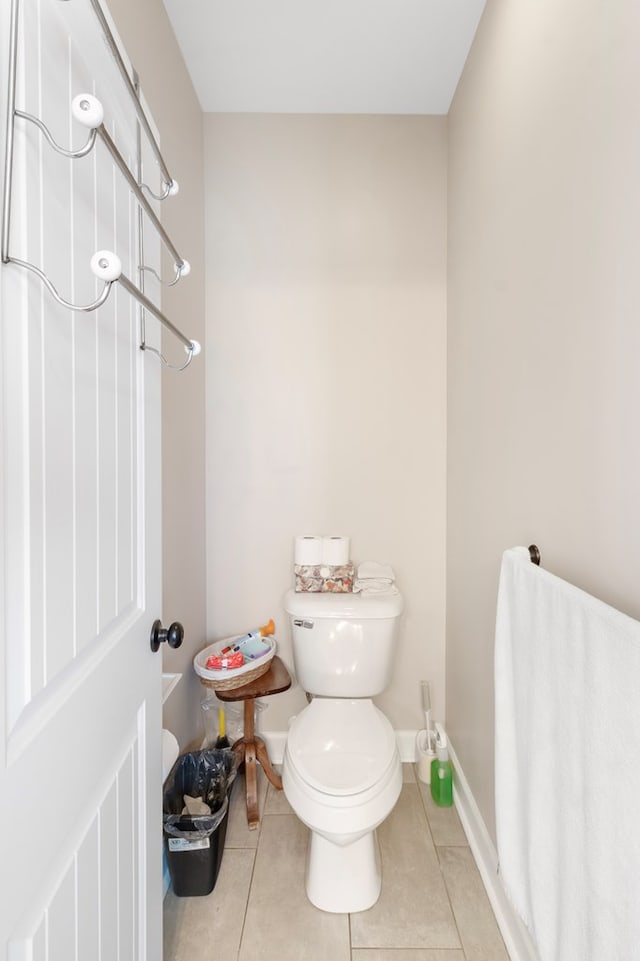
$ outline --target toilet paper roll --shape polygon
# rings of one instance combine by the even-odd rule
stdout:
[[[295,538],[294,564],[304,566],[316,566],[323,563],[323,537],[315,535],[300,535]]]
[[[349,563],[350,545],[350,538],[342,535],[328,535],[323,538],[322,551],[322,564],[332,566],[342,566]]]
[[[173,733],[166,729],[162,729],[162,770],[163,784],[167,777],[179,755],[179,747],[178,742]]]

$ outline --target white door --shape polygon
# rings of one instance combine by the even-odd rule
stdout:
[[[140,317],[132,299],[115,284],[105,305],[95,313],[76,313],[58,305],[37,277],[13,263],[0,266],[2,390],[0,394],[2,619],[0,641],[0,961],[159,961],[161,954],[161,655],[150,652],[151,623],[160,615],[160,399],[158,358],[138,350]],[[55,153],[35,125],[17,119],[11,229],[11,254],[42,268],[63,297],[76,303],[90,303],[99,288],[87,265],[96,249],[115,249],[127,275],[137,280],[137,211],[127,186],[99,144],[85,159],[72,161]],[[135,118],[85,0],[21,0],[18,58],[17,106],[44,119],[58,143],[78,147],[87,135],[71,118],[69,104],[76,93],[95,92],[105,104],[105,124],[122,151],[135,161]],[[6,76],[9,0],[1,0],[2,86]],[[154,343],[156,321],[147,320],[147,340]]]

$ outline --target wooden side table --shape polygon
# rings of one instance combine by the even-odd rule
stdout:
[[[258,698],[282,692],[291,687],[291,677],[287,669],[279,657],[275,655],[272,659],[270,669],[260,677],[240,687],[227,691],[217,690],[216,695],[222,702],[244,701],[244,735],[232,745],[232,749],[238,754],[245,767],[246,797],[247,818],[249,829],[256,829],[260,824],[257,791],[257,762],[259,762],[267,778],[276,789],[282,790],[282,782],[280,777],[272,768],[264,741],[255,734],[255,710],[254,701]]]

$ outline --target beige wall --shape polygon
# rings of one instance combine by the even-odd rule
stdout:
[[[248,629],[275,617],[282,656],[291,665],[290,638],[281,601],[292,581],[293,539],[299,532],[351,534],[353,561],[375,559],[393,564],[407,601],[393,683],[380,702],[397,729],[420,727],[419,678],[432,678],[436,711],[444,711],[445,371],[446,318],[446,121],[441,118],[209,115],[205,119],[207,198],[207,432],[208,630],[212,639]],[[260,722],[264,730],[285,730],[287,718],[304,702],[300,690],[275,697]]]
[[[621,0],[605,12],[598,0],[527,0],[517,4],[489,1],[450,115],[449,198],[448,566],[447,717],[449,733],[489,829],[494,830],[492,661],[496,590],[501,551],[515,544],[538,543],[545,566],[638,618],[640,614],[638,575],[640,568],[640,461],[637,420],[640,407],[640,289],[639,285],[640,127],[637,122],[637,92],[640,87],[640,12],[635,0]]]
[[[184,373],[163,372],[163,606],[162,617],[166,627],[173,620],[181,620],[186,630],[185,642],[179,651],[164,651],[164,670],[185,673],[165,709],[165,725],[175,732],[183,748],[198,734],[201,722],[198,707],[200,688],[191,666],[194,653],[202,647],[205,637],[205,483],[204,479],[205,363],[202,355]],[[202,114],[179,51],[161,0],[109,0],[109,7],[130,58],[139,75],[141,86],[160,132],[162,154],[173,177],[180,183],[179,195],[162,203],[162,221],[178,250],[191,264],[192,274],[173,288],[164,288],[162,299],[163,310],[188,336],[205,344],[204,305],[204,223]],[[181,362],[185,354],[172,337],[165,338],[167,354]],[[150,355],[147,362],[158,363]]]

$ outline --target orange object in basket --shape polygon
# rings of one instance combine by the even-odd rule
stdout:
[[[205,667],[210,670],[218,670],[240,668],[244,663],[244,657],[241,651],[227,654],[211,655],[206,662]]]

